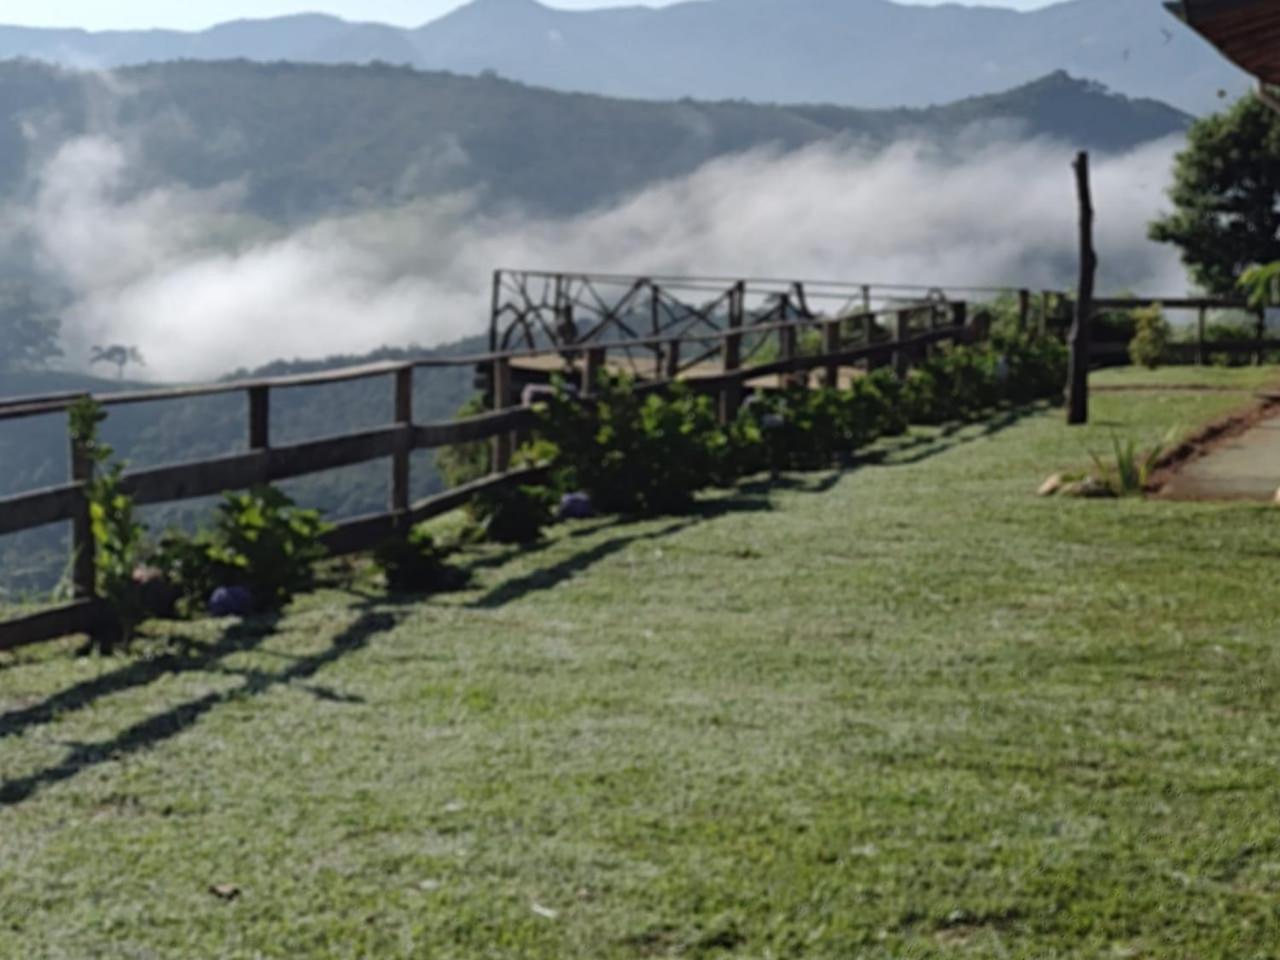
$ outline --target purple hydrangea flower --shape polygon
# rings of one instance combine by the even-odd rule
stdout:
[[[242,586],[218,587],[211,595],[208,605],[209,613],[214,617],[222,617],[245,616],[251,613],[253,608],[253,597],[248,588]]]

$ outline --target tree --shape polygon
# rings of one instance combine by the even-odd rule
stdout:
[[[123,379],[124,368],[130,364],[145,366],[145,362],[142,355],[137,347],[118,344],[103,346],[94,346],[90,360],[90,364],[105,363],[110,363],[118,366],[118,379]]]
[[[1198,284],[1218,296],[1236,296],[1240,277],[1251,265],[1280,261],[1280,117],[1253,96],[1245,97],[1227,112],[1202,119],[1190,128],[1188,147],[1175,158],[1174,183],[1169,193],[1176,210],[1150,224],[1149,235],[1156,241],[1175,244],[1182,249],[1182,258]]]
[[[29,284],[13,280],[0,282],[0,373],[41,368],[63,353],[58,345],[60,321],[34,294]]]

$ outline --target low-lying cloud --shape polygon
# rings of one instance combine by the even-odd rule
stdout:
[[[130,192],[128,151],[113,139],[90,137],[65,143],[39,173],[35,198],[20,218],[42,264],[72,295],[63,323],[69,359],[82,360],[94,343],[127,343],[141,348],[153,377],[178,380],[204,379],[272,359],[361,352],[386,344],[430,345],[486,329],[489,279],[495,266],[615,273],[789,277],[925,285],[1070,286],[1076,271],[1076,207],[1068,148],[1043,142],[991,144],[960,163],[944,162],[922,145],[905,143],[872,155],[850,145],[822,145],[794,152],[757,151],[713,162],[685,179],[659,184],[615,206],[566,220],[485,214],[467,194],[328,220],[284,233],[245,216],[237,183],[204,192],[178,186]],[[1094,160],[1103,287],[1180,294],[1187,284],[1175,252],[1145,240],[1146,224],[1162,207],[1176,140],[1154,143],[1124,155]]]

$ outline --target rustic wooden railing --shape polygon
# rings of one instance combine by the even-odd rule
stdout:
[[[305,375],[101,395],[93,398],[105,408],[169,400],[239,393],[247,395],[247,451],[216,458],[125,472],[122,487],[139,504],[156,504],[191,499],[380,460],[390,461],[391,489],[388,511],[339,523],[324,539],[331,554],[342,555],[369,549],[409,526],[464,506],[476,495],[541,479],[543,469],[510,469],[517,437],[534,427],[535,413],[517,399],[513,365],[524,359],[553,355],[562,359],[566,373],[579,378],[581,392],[589,394],[613,351],[656,350],[666,361],[640,389],[665,389],[681,370],[679,357],[695,346],[719,355],[718,370],[700,373],[686,372],[679,377],[693,389],[718,396],[722,418],[734,417],[749,382],[770,376],[785,382],[825,370],[825,383],[837,383],[842,366],[892,364],[902,374],[936,343],[984,336],[967,323],[967,304],[932,301],[883,311],[816,317],[811,315],[746,326],[732,322],[723,330],[617,343],[562,344],[550,349],[384,363]],[[68,483],[0,499],[0,536],[68,520],[72,525],[72,603],[0,623],[0,652],[72,634],[91,632],[105,612],[95,596],[96,572],[86,490],[93,477],[91,461],[72,439]],[[375,378],[393,378],[389,424],[375,429],[285,446],[271,444],[270,397],[273,391]],[[417,370],[466,365],[488,370],[493,412],[471,418],[437,423],[416,423],[413,413],[414,378]],[[485,440],[493,443],[490,476],[414,503],[410,499],[410,456],[414,452]],[[69,394],[0,400],[0,421],[65,412],[85,394]],[[777,337],[776,359],[752,365],[744,364],[744,342]],[[802,352],[800,334],[810,329],[821,333],[821,350]]]

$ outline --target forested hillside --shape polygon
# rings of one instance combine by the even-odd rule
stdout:
[[[1014,90],[929,109],[854,110],[833,106],[774,106],[735,102],[647,102],[558,93],[496,78],[475,78],[389,67],[184,62],[128,68],[107,77],[17,61],[0,64],[0,195],[23,190],[40,161],[70,137],[95,133],[127,142],[137,164],[123,190],[176,182],[200,188],[235,182],[244,187],[246,211],[274,221],[296,222],[323,214],[401,203],[460,190],[478,191],[485,207],[497,211],[512,205],[537,213],[568,214],[599,206],[660,180],[689,174],[712,159],[765,145],[793,149],[824,141],[848,141],[876,148],[911,137],[959,154],[971,149],[975,127],[1010,139],[1045,138],[1100,151],[1119,151],[1186,129],[1190,117],[1157,101],[1128,99],[1059,72]]]

